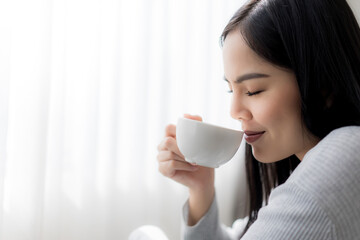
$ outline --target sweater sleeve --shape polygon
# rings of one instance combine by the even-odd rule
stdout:
[[[188,240],[233,240],[238,239],[246,225],[247,221],[247,218],[241,219],[236,220],[232,226],[233,227],[228,227],[220,223],[218,213],[217,201],[215,196],[213,201],[207,213],[200,219],[196,225],[192,226],[187,225],[189,212],[188,207],[188,202],[186,202],[183,208],[182,231],[182,235],[183,235],[181,239]]]

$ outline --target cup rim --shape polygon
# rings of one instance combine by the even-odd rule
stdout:
[[[179,117],[178,121],[179,119],[184,120],[192,122],[199,124],[201,124],[209,126],[218,128],[226,130],[234,131],[242,133],[245,133],[241,130],[239,130],[225,127],[209,123],[201,121],[199,121],[183,117]]]

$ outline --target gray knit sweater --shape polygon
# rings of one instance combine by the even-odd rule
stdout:
[[[303,160],[286,182],[273,190],[270,196],[269,203],[259,211],[258,217],[241,240],[295,240],[299,239],[330,240],[351,240],[360,239],[360,127],[351,126],[334,130],[305,155]],[[236,221],[231,229],[219,223],[216,197],[208,212],[195,226],[190,227],[186,225],[188,212],[188,207],[186,203],[183,210],[184,219],[182,227],[183,239],[187,240],[238,239],[243,229],[244,224],[241,224],[241,220]]]

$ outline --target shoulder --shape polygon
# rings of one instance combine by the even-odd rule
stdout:
[[[294,184],[303,192],[312,198],[323,210],[329,214],[331,220],[342,229],[347,228],[348,231],[360,233],[359,230],[351,229],[356,224],[360,225],[360,202],[353,199],[360,199],[360,184],[357,183],[360,181],[360,127],[352,126],[337,129],[331,132],[306,154],[303,160],[298,166],[285,184]]]
[[[324,174],[328,176],[330,173],[343,175],[350,172],[356,172],[360,167],[360,127],[356,126],[350,126],[337,129],[331,132],[306,154],[302,162],[301,162],[291,178],[297,178],[306,173],[320,175]]]
[[[309,185],[315,187],[317,182],[322,183],[320,187],[324,187],[329,184],[333,184],[337,185],[342,183],[347,184],[360,177],[360,127],[354,126],[350,126],[337,129],[331,132],[312,149],[307,153],[302,161],[288,180],[290,182],[301,182],[301,185],[305,186]],[[359,188],[359,193],[360,191],[360,185]]]
[[[323,139],[307,154],[306,158],[311,158],[315,157],[320,154],[324,154],[328,157],[337,156],[343,156],[347,158],[352,158],[356,154],[360,153],[360,126],[349,126],[336,129],[331,132]]]

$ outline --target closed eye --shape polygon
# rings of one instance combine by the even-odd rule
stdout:
[[[262,92],[263,91],[250,92],[249,90],[246,94],[249,96],[257,95],[258,94]]]

